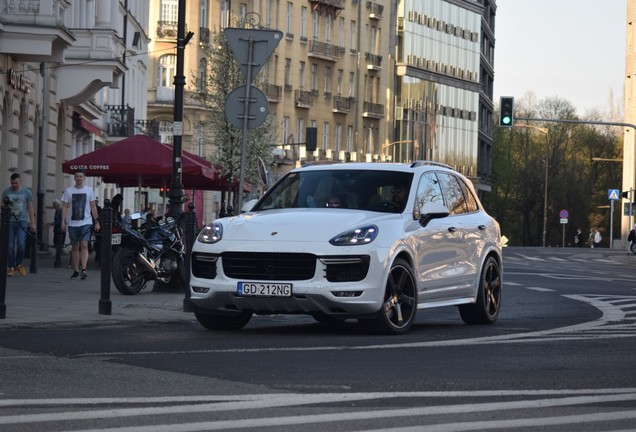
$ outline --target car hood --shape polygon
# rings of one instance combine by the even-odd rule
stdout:
[[[216,220],[223,224],[223,240],[240,241],[263,241],[306,242],[315,241],[324,242],[348,229],[380,223],[384,220],[400,218],[401,215],[342,209],[285,209],[283,210],[271,210],[252,213],[245,213],[238,216]]]

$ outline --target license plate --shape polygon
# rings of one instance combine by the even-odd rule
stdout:
[[[237,294],[240,296],[250,296],[273,297],[289,297],[292,293],[292,284],[286,283],[255,282],[254,282],[239,282],[237,286]]]
[[[120,245],[121,243],[122,234],[120,233],[115,233],[117,234],[112,234],[112,238],[111,243],[113,245]]]

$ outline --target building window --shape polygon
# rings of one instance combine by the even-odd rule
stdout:
[[[340,96],[342,95],[343,77],[344,71],[341,69],[339,69],[337,75],[337,95]]]
[[[312,34],[313,40],[318,40],[319,32],[319,12],[315,11],[314,11],[312,15]]]
[[[347,136],[346,149],[349,153],[350,152],[352,151],[353,141],[353,126],[349,125],[347,128]]]
[[[219,24],[220,28],[223,29],[227,27],[229,19],[229,13],[228,0],[221,0],[220,3]]]
[[[325,28],[325,40],[327,44],[331,44],[332,39],[333,19],[331,15],[327,15],[326,19]]]
[[[293,4],[290,2],[287,3],[286,22],[286,34],[289,35],[293,35],[292,27],[293,27],[292,21],[293,19]]]
[[[307,7],[303,6],[301,8],[300,32],[300,36],[301,40],[306,40],[307,38],[306,30],[307,20]]]
[[[176,55],[170,54],[160,56],[158,64],[158,87],[173,87],[174,85],[173,79],[176,74]]]
[[[323,149],[325,150],[329,148],[329,134],[330,126],[328,122],[325,122],[323,126]]]
[[[284,83],[286,88],[291,88],[291,59],[287,58],[285,60],[284,79]]]
[[[342,16],[339,19],[339,26],[338,33],[339,31],[338,38],[338,44],[340,47],[344,47],[345,41],[344,43],[345,34],[344,36],[345,28],[345,20]]]
[[[209,3],[208,5],[209,0],[200,0],[199,25],[202,28],[208,28],[208,17]]]
[[[316,64],[312,64],[311,67],[311,90],[317,92],[318,90],[318,65]]]
[[[324,92],[327,96],[331,94],[331,78],[332,80],[331,73],[331,67],[329,66],[325,66],[324,85]]]
[[[241,3],[239,7],[239,18],[240,22],[245,22],[246,17],[247,13],[247,5],[243,3]]]
[[[355,88],[354,90],[355,82],[355,76],[354,72],[350,72],[349,75],[349,97],[354,97],[355,95]]]
[[[300,89],[304,89],[305,62],[301,61],[299,65],[299,85]]]
[[[353,19],[350,24],[350,30],[349,41],[350,49],[356,51],[357,51],[356,36],[356,23]]]
[[[175,23],[178,22],[178,0],[161,0],[160,9],[160,21]]]

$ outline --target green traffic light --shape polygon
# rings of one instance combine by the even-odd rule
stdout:
[[[509,125],[511,122],[511,117],[509,116],[506,116],[502,117],[502,123],[506,125]]]

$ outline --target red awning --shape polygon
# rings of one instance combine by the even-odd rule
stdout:
[[[80,127],[81,127],[89,132],[98,136],[102,136],[103,132],[102,130],[89,121],[83,118],[80,118]]]
[[[145,135],[135,135],[63,163],[62,168],[63,172],[70,174],[77,170],[84,170],[87,176],[101,176],[104,183],[115,183],[122,187],[135,187],[139,186],[157,188],[170,185],[172,179],[173,161],[173,146],[161,143]],[[217,169],[207,160],[186,151],[182,151],[182,185],[186,188],[204,190],[225,190],[225,184],[220,180]]]

